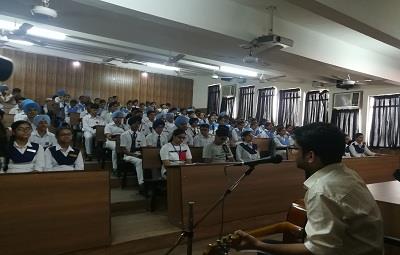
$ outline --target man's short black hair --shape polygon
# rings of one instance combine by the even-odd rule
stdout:
[[[229,128],[227,126],[223,125],[219,125],[217,129],[215,134],[220,137],[229,136]]]
[[[364,136],[363,135],[362,133],[357,133],[354,135],[354,139],[356,139],[360,137],[360,136]]]
[[[209,129],[209,124],[205,123],[201,124],[199,126],[200,130],[201,128],[205,128]]]
[[[294,133],[296,142],[301,148],[304,154],[310,151],[314,152],[316,156],[320,158],[321,162],[325,165],[341,162],[345,147],[345,135],[340,129],[333,125],[328,123],[312,123],[299,128],[295,129]]]

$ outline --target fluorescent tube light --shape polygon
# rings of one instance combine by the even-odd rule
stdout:
[[[221,72],[234,74],[246,76],[252,77],[256,77],[258,76],[257,72],[252,71],[238,68],[236,68],[228,66],[221,66],[220,69]]]
[[[184,60],[179,60],[179,63],[186,65],[192,66],[194,67],[198,67],[204,69],[212,70],[217,71],[219,70],[219,66],[205,64],[203,63],[195,62]]]
[[[27,46],[32,46],[35,44],[33,43],[28,41],[22,40],[9,39],[8,42],[17,44]]]
[[[27,31],[27,34],[34,36],[46,38],[56,40],[65,40],[66,36],[64,33],[59,32],[46,29],[37,27],[33,27]]]
[[[173,71],[180,71],[180,68],[177,67],[164,65],[156,63],[147,62],[146,64],[145,62],[145,65],[151,67],[161,69]]]
[[[0,20],[0,29],[9,30],[15,30],[19,28],[21,24],[14,22],[2,20]]]

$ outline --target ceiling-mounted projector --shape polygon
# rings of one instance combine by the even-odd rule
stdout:
[[[36,16],[40,16],[52,18],[56,18],[57,16],[57,12],[53,9],[47,7],[41,6],[34,6],[34,7],[31,11],[32,15]]]

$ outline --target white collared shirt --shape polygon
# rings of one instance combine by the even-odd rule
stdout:
[[[22,112],[22,109],[20,109],[18,104],[17,104],[12,108],[10,109],[9,114],[10,114],[14,115]]]
[[[32,142],[40,144],[43,148],[47,148],[57,144],[57,141],[54,134],[48,131],[42,136],[40,136],[37,130],[34,130],[31,134],[29,141]]]
[[[17,113],[14,116],[14,122],[21,120],[27,121],[28,120],[28,116],[26,115],[24,111],[21,111]]]
[[[363,144],[360,144],[355,141],[349,146],[350,153],[352,157],[357,157],[374,156],[376,154],[369,150],[369,148],[365,145],[364,149],[364,153],[359,153],[356,151],[354,146],[357,146],[361,148]]]
[[[122,133],[120,137],[120,145],[121,147],[125,147],[128,151],[130,151],[132,144],[132,136],[134,133],[135,132],[130,129]],[[143,133],[138,130],[136,133],[135,147],[138,148],[147,146],[146,138]]]
[[[45,171],[65,171],[80,170],[84,170],[84,163],[81,151],[80,150],[78,154],[75,162],[73,166],[67,165],[59,165],[58,163],[51,153],[52,152],[48,149],[44,152],[45,162]],[[74,152],[74,149],[70,146],[68,147],[66,151],[62,150],[61,146],[57,144],[56,147],[56,151],[61,151],[64,156],[68,156],[69,152]]]
[[[194,147],[204,147],[209,144],[213,143],[215,138],[214,136],[209,134],[208,137],[203,136],[200,132],[194,139],[193,144],[194,142]]]
[[[238,143],[236,147],[236,161],[246,162],[249,161],[256,160],[260,158],[260,153],[259,155],[258,149],[256,154],[251,154],[247,151],[240,145],[242,143]],[[249,143],[243,142],[244,145],[247,146],[252,149],[253,147],[252,143]]]
[[[119,135],[120,135],[125,132],[128,128],[127,126],[121,123],[122,124],[118,125],[113,121],[113,122],[106,124],[104,131],[104,134]]]
[[[7,173],[20,173],[36,171],[43,171],[44,167],[44,150],[43,148],[40,144],[38,150],[36,154],[31,162],[23,163],[16,163],[11,160],[9,161]],[[15,141],[13,145],[22,155],[27,149],[31,150],[32,149],[27,148],[32,146],[31,142],[29,142],[24,146],[19,146]]]
[[[150,134],[149,133],[146,137],[146,140],[147,146],[157,147],[157,143],[159,135],[158,133],[154,132]],[[168,138],[163,131],[160,136],[160,141],[161,147],[166,144],[168,143]]]
[[[92,128],[98,125],[105,125],[104,119],[99,116],[93,117],[90,113],[82,118],[82,123],[83,131],[90,132],[94,134],[96,132],[94,128]]]
[[[304,185],[307,190],[305,197],[305,205],[307,209],[307,215],[308,221],[305,228],[307,236],[305,243],[306,248],[314,254],[331,254],[368,255],[383,254],[383,227],[380,211],[374,199],[363,181],[356,172],[348,168],[342,163],[328,165],[317,171],[304,182]]]

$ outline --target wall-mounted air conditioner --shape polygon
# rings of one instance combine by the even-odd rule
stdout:
[[[356,109],[361,108],[362,104],[362,91],[358,91],[354,92],[350,92],[336,93],[333,96],[333,108],[338,109]]]
[[[222,86],[222,97],[232,97],[236,96],[236,85],[226,85]]]

